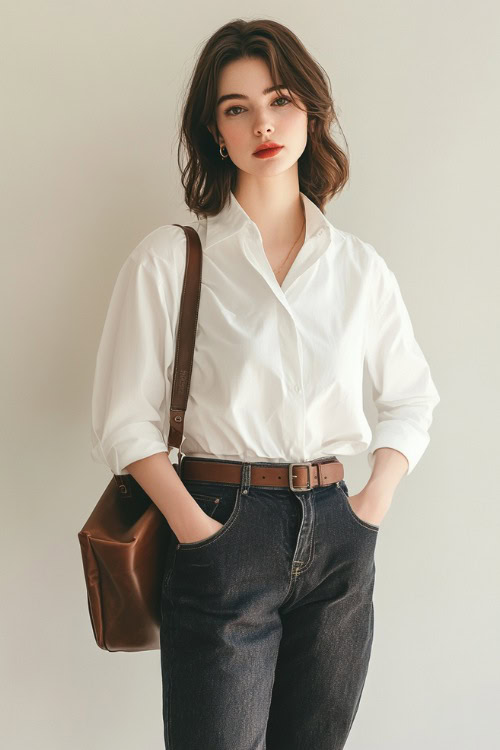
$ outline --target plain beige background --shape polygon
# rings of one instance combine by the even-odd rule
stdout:
[[[350,750],[490,749],[498,736],[499,649],[498,546],[500,526],[498,480],[499,368],[498,336],[499,220],[499,7],[493,2],[382,0],[378,3],[338,1],[292,8],[288,2],[184,4],[161,2],[44,2],[3,0],[1,7],[1,196],[3,344],[2,681],[1,744],[10,750],[163,749],[159,652],[115,655],[99,650],[92,637],[77,534],[110,478],[110,472],[90,459],[90,396],[97,348],[111,291],[120,266],[141,238],[161,224],[193,220],[184,206],[176,159],[176,138],[181,96],[201,44],[229,19],[270,17],[288,25],[327,71],[351,155],[351,181],[340,197],[328,205],[327,214],[334,225],[373,244],[395,272],[442,400],[434,415],[430,445],[413,474],[402,480],[380,533],[376,552],[375,635],[370,667],[359,711],[346,747]],[[366,456],[344,460],[350,491],[358,492],[368,477]],[[373,425],[373,404],[366,404]]]

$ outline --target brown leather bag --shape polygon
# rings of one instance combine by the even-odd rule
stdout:
[[[160,649],[159,633],[161,617],[161,588],[168,544],[173,534],[165,517],[132,475],[114,475],[93,511],[78,535],[82,555],[89,613],[96,642],[99,647],[108,651],[141,651]],[[201,288],[202,254],[200,238],[192,227],[175,224],[183,229],[186,235],[186,265],[181,300],[172,386],[168,451],[181,445],[191,377]],[[173,465],[179,474],[179,462]]]

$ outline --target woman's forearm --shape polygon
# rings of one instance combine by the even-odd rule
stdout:
[[[187,490],[178,475],[165,451],[147,457],[134,462],[125,467],[157,506],[164,516],[173,532],[178,539],[184,539],[198,526],[204,515],[197,503]]]
[[[385,446],[374,450],[374,463],[371,476],[364,488],[357,494],[350,496],[349,501],[357,515],[362,519],[376,525],[380,524],[390,507],[396,487],[406,473],[409,466],[408,459],[399,451]]]
[[[376,494],[388,495],[392,497],[396,488],[407,471],[409,465],[406,457],[398,450],[387,447],[381,447],[374,451],[374,463],[371,475],[365,487],[365,490],[375,491]]]

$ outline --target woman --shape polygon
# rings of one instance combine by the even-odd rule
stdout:
[[[116,282],[98,353],[93,398],[93,457],[118,474],[132,474],[163,513],[173,534],[163,581],[161,643],[165,747],[177,750],[303,750],[340,750],[346,742],[363,690],[373,639],[374,552],[379,529],[401,478],[413,470],[427,446],[433,409],[440,400],[393,273],[373,246],[333,226],[323,214],[324,205],[348,182],[348,159],[328,133],[336,115],[323,72],[291,30],[271,20],[235,21],[220,28],[206,43],[193,74],[183,112],[182,137],[189,159],[182,173],[186,202],[195,215],[203,250],[202,284],[196,342],[179,477],[168,457],[166,441],[177,324],[185,263],[185,234],[172,223],[151,232],[126,259]],[[366,449],[372,474],[364,489],[350,497],[337,454],[354,455]],[[366,362],[379,415],[373,438],[362,408],[362,376]]]

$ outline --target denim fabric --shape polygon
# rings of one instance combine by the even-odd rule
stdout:
[[[249,485],[249,464],[243,464],[241,484],[182,479],[186,488],[206,513],[224,525],[208,538],[192,543],[179,543],[172,532],[163,581],[160,631],[164,737],[166,750],[339,750],[344,747],[359,705],[368,668],[374,630],[373,592],[375,576],[374,552],[379,528],[358,518],[350,506],[346,482],[304,491]]]

